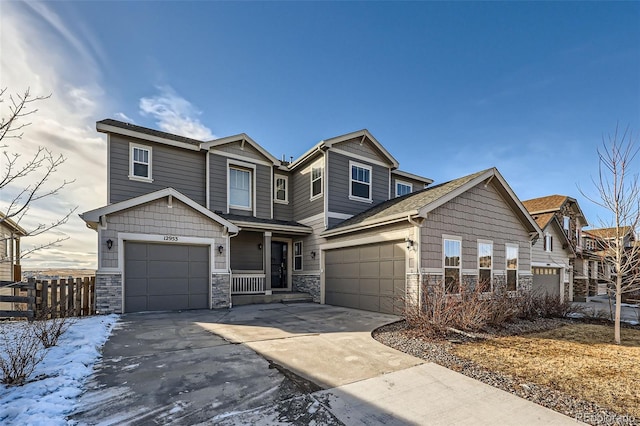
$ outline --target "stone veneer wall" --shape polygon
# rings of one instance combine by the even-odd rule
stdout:
[[[230,294],[231,280],[231,274],[213,274],[211,282],[211,305],[212,309],[227,308],[231,307],[231,298]]]
[[[123,297],[122,275],[117,273],[111,274],[104,274],[98,273],[96,274],[95,293],[96,310],[98,314],[116,313],[122,313],[123,311],[122,303]]]
[[[312,297],[314,302],[320,303],[321,299],[321,292],[320,275],[304,275],[298,274],[292,276],[292,283],[293,291],[298,292],[302,292],[309,293]]]

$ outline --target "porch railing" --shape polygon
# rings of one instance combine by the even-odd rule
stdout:
[[[237,274],[233,273],[232,276],[232,294],[242,294],[265,293],[265,274],[247,274],[243,273]]]

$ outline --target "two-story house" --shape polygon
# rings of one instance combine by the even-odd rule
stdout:
[[[582,227],[589,225],[576,199],[563,195],[551,195],[523,201],[524,205],[543,230],[543,239],[532,243],[532,254],[533,260],[532,267],[534,288],[553,293],[560,293],[563,299],[572,301],[583,293],[585,288],[585,278],[581,273],[582,260],[585,255],[582,244]]]
[[[128,312],[154,310],[231,307],[233,295],[300,291],[308,293],[318,302],[385,312],[399,312],[407,295],[419,301],[419,284],[427,275],[445,285],[454,294],[461,283],[487,278],[492,285],[503,285],[513,290],[531,287],[530,241],[542,232],[496,169],[489,169],[432,187],[430,179],[399,170],[397,160],[366,129],[321,141],[291,163],[279,160],[245,134],[208,141],[200,141],[113,120],[98,121],[97,130],[107,135],[108,153],[107,205],[80,215],[98,233],[97,308],[103,312]]]

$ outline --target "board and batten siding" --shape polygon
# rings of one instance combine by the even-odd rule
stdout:
[[[109,203],[115,203],[169,187],[173,188],[200,204],[206,206],[206,182],[205,178],[206,162],[205,153],[187,150],[110,133],[109,140],[110,145],[109,154]],[[153,182],[146,182],[129,179],[130,165],[130,143],[150,146],[152,150],[151,166]]]
[[[310,202],[311,166],[318,160],[323,161],[323,156],[318,155],[296,170],[290,176],[289,183],[293,191],[289,193],[293,196],[293,220],[297,221],[317,215],[324,212],[324,190],[323,195]],[[326,169],[323,178],[326,179]],[[323,185],[324,188],[324,180]]]
[[[302,241],[303,245],[302,251],[303,257],[303,271],[293,271],[292,275],[303,274],[310,272],[318,272],[320,269],[320,251],[319,246],[326,241],[324,238],[319,236],[320,233],[325,230],[324,221],[324,217],[319,216],[310,220],[303,220],[301,223],[310,227],[313,229],[313,233],[309,235],[298,237],[292,237],[292,242]],[[315,258],[310,257],[313,250],[316,254]]]
[[[354,215],[366,210],[379,203],[387,200],[389,193],[389,175],[390,171],[388,168],[369,163],[365,161],[348,157],[339,153],[331,152],[329,156],[329,188],[328,211],[346,214]],[[350,161],[354,161],[371,167],[371,191],[373,203],[371,203],[349,199],[350,187]]]
[[[273,192],[272,196],[274,201],[273,208],[273,218],[278,220],[293,221],[293,191],[292,187],[293,181],[292,177],[288,173],[284,173],[281,171],[277,171],[273,177]],[[287,189],[286,187],[288,203],[275,202],[275,197],[276,179],[282,176],[287,177]]]
[[[256,149],[250,144],[245,142],[243,147],[240,141],[227,144],[223,145],[213,148],[214,151],[219,151],[241,157],[246,158],[246,161],[251,162],[254,160],[271,163],[271,160],[267,158]]]
[[[519,244],[519,271],[530,273],[531,263],[530,241],[527,229],[491,184],[487,186],[481,183],[443,205],[428,213],[426,222],[422,230],[422,238],[421,247],[423,268],[443,268],[443,234],[462,238],[462,269],[477,270],[477,249],[478,239],[493,240],[493,269],[502,271],[506,270],[505,257],[505,243]]]

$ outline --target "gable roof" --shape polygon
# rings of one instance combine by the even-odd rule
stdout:
[[[555,216],[555,214],[553,213],[542,213],[540,214],[532,214],[532,216],[538,225],[543,231],[552,220]]]
[[[165,132],[144,127],[112,119],[104,119],[96,123],[96,128],[98,132],[119,134],[143,139],[164,144],[192,150],[200,150],[202,141]]]
[[[588,225],[586,218],[581,209],[576,199],[565,195],[554,194],[554,195],[546,196],[523,201],[523,204],[532,215],[543,213],[559,212],[566,203],[573,203],[577,210],[579,218],[581,218],[584,226]]]
[[[608,239],[615,238],[616,234],[616,227],[611,227],[609,228],[600,228],[585,230],[583,232],[597,239]],[[629,235],[633,236],[633,228],[630,226],[620,226],[623,236]]]
[[[3,226],[7,228],[12,232],[19,235],[20,236],[26,236],[28,232],[21,227],[15,222],[11,219],[6,217],[6,215],[2,213],[0,213],[0,226]]]
[[[280,166],[282,162],[272,155],[266,150],[246,134],[242,133],[237,135],[234,135],[205,142],[201,144],[201,148],[206,149],[217,147],[227,144],[235,142],[248,143],[259,152],[266,158],[275,166]]]
[[[299,234],[310,234],[314,231],[311,227],[294,221],[289,221],[273,219],[269,219],[233,214],[225,214],[223,212],[220,216],[234,223],[242,229],[254,229],[263,230],[268,229],[274,231],[282,231]]]
[[[433,179],[432,179],[417,175],[397,169],[390,172],[394,175],[410,179],[422,182],[428,185],[429,184],[433,183]]]
[[[472,174],[383,202],[330,228],[322,233],[323,236],[330,236],[358,230],[363,228],[382,225],[408,219],[410,217],[427,217],[427,214],[484,181],[488,184],[491,180],[496,179],[498,183],[498,190],[519,217],[530,233],[541,235],[541,230],[534,220],[528,213],[496,168],[486,169]]]
[[[317,152],[320,151],[326,150],[337,144],[360,137],[364,139],[366,137],[374,146],[386,159],[393,169],[397,169],[399,165],[398,161],[383,146],[366,128],[361,130],[334,137],[326,140],[322,140],[307,151],[298,158],[289,164],[289,169],[292,170],[296,168]]]
[[[101,216],[111,214],[128,209],[166,197],[170,196],[178,200],[207,217],[227,228],[229,232],[234,233],[240,232],[238,227],[232,223],[202,206],[178,191],[172,188],[167,188],[146,194],[120,202],[112,204],[80,214],[79,216],[93,229],[97,229],[97,225],[100,221]]]

